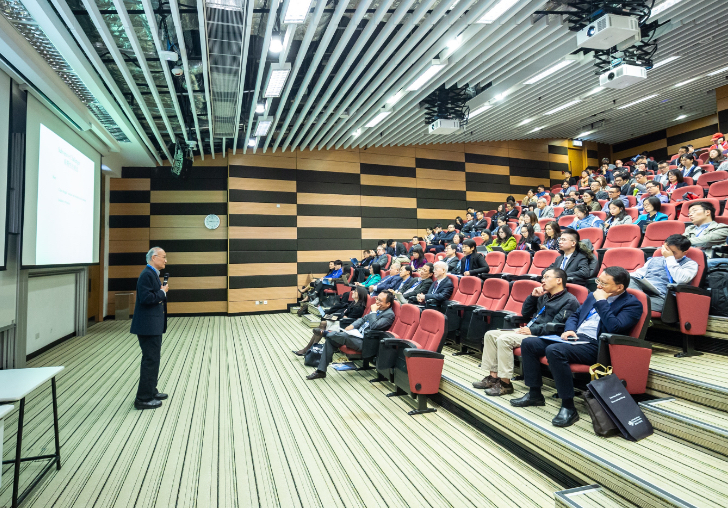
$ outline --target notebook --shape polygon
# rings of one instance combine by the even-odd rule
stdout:
[[[645,293],[650,296],[661,296],[661,294],[650,282],[645,279],[632,276],[631,275],[631,279],[636,282]]]

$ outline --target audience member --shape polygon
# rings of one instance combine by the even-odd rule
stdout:
[[[652,181],[659,184],[664,188],[668,186],[670,182],[668,181],[669,164],[663,161],[659,163],[658,167],[658,171],[655,175]]]
[[[602,227],[603,222],[599,217],[590,214],[586,204],[578,204],[574,209],[575,218],[569,227],[576,230],[594,227]]]
[[[323,336],[323,332],[327,330],[332,331],[336,331],[340,330],[340,324],[341,320],[346,318],[355,320],[361,318],[366,309],[367,297],[367,292],[366,288],[360,286],[353,289],[351,293],[351,301],[348,300],[349,293],[344,294],[342,299],[333,306],[328,309],[318,327],[313,329],[313,334],[308,344],[302,349],[298,351],[292,351],[299,356],[304,356],[314,344],[318,344]]]
[[[692,224],[685,229],[685,235],[690,241],[693,247],[703,250],[708,258],[713,258],[713,248],[724,244],[728,236],[728,225],[719,223],[714,220],[716,212],[715,208],[710,202],[704,201],[687,204],[689,206],[688,215]]]
[[[540,198],[548,194],[544,185],[543,186],[542,184],[537,186],[537,192],[536,194],[537,198]]]
[[[556,193],[558,194],[554,194],[551,200],[551,205],[552,207],[563,206],[563,195],[560,193]]]
[[[644,169],[649,170],[654,172],[657,171],[658,167],[657,163],[652,160],[650,160],[649,155],[646,151],[637,159],[636,163],[637,165],[642,164],[646,165]]]
[[[718,170],[721,165],[727,159],[723,154],[722,150],[716,149],[718,148],[714,148],[709,151],[709,156],[705,164],[710,164],[714,166],[714,170]]]
[[[435,237],[430,245],[427,245],[427,252],[431,251],[431,249],[435,249],[436,252],[440,252],[444,251],[445,245],[450,242],[455,234],[455,227],[454,223],[448,224],[447,231],[442,231]]]
[[[579,234],[576,230],[566,228],[561,231],[559,238],[559,252],[561,253],[552,264],[549,269],[557,268],[565,271],[567,275],[567,281],[579,285],[585,285],[590,274],[589,257],[585,251],[582,251]]]
[[[401,278],[399,274],[401,267],[401,263],[397,261],[393,261],[390,266],[390,269],[387,276],[383,278],[378,282],[368,287],[369,292],[374,296],[381,292],[396,286],[401,282]]]
[[[604,205],[601,210],[601,211],[606,213],[609,217],[609,211],[610,203],[616,200],[621,201],[625,208],[629,206],[629,202],[626,196],[621,195],[619,187],[613,186],[608,188],[608,201]]]
[[[554,218],[554,212],[553,207],[549,205],[547,199],[544,197],[540,197],[537,202],[537,206],[534,212],[537,218],[537,219],[544,218]]]
[[[453,237],[453,239],[451,243],[454,247],[456,252],[462,252],[462,243],[465,239],[465,236],[462,234],[458,234],[456,233]]]
[[[507,220],[517,219],[519,215],[519,211],[516,207],[515,202],[507,201],[505,211],[505,215],[504,215]]]
[[[403,294],[415,285],[420,279],[412,276],[413,270],[411,265],[405,265],[400,268],[399,276],[400,274],[400,283],[394,287],[388,289],[387,291],[393,293]]]
[[[687,186],[688,183],[684,182],[682,171],[673,169],[673,170],[668,171],[668,185],[665,190],[669,196],[677,189]]]
[[[602,225],[602,227],[606,233],[612,226],[627,224],[632,224],[632,217],[626,213],[624,202],[618,199],[609,202],[605,205],[608,209],[607,220]]]
[[[592,365],[597,362],[598,342],[601,333],[627,334],[637,324],[643,313],[643,306],[636,297],[625,291],[630,281],[629,273],[623,267],[613,266],[605,269],[597,280],[597,290],[589,295],[583,305],[568,318],[565,325],[565,330],[561,337],[564,341],[576,340],[585,343],[571,344],[563,342],[554,342],[538,337],[527,337],[522,341],[521,348],[525,383],[530,389],[526,395],[510,401],[514,407],[545,406],[545,399],[541,392],[542,381],[540,357],[546,356],[561,402],[561,409],[552,421],[553,426],[566,427],[578,422],[579,416],[574,404],[574,385],[569,363]]]
[[[468,276],[479,276],[489,273],[489,267],[483,255],[476,250],[476,245],[474,240],[465,240],[463,243],[463,253],[465,255],[461,258],[458,266],[453,273],[457,275]]]
[[[634,176],[634,180],[631,184],[631,190],[630,195],[634,195],[641,194],[646,192],[646,184],[649,182],[644,171],[637,171]]]
[[[725,137],[722,133],[715,133],[712,138],[713,145],[709,147],[714,150],[714,148],[718,149],[722,152],[723,151],[728,150],[728,143]]]
[[[528,252],[532,255],[537,251],[540,250],[541,242],[539,237],[535,234],[534,225],[528,224],[522,228],[520,233],[521,237],[518,241],[516,246],[516,250],[524,250]]]
[[[569,170],[565,170],[562,172],[564,175],[564,180],[566,184],[567,182],[569,186],[576,186],[578,183],[578,178],[572,176],[572,172]]]
[[[487,230],[489,226],[488,218],[485,217],[483,211],[477,211],[476,215],[476,219],[471,229],[471,237],[478,235],[483,231]],[[492,217],[490,221],[495,221]]]
[[[516,245],[516,241],[509,226],[505,225],[498,228],[498,231],[494,239],[491,244],[487,246],[487,251],[492,251],[495,246],[507,253],[515,249]]]
[[[400,243],[390,239],[387,242],[387,246],[386,253],[390,255],[393,258],[400,256],[403,256],[407,254],[405,247]]]
[[[418,295],[427,293],[432,283],[432,277],[434,268],[432,263],[427,263],[418,270],[420,276],[418,281],[413,284],[408,290],[402,292],[402,296],[410,303],[416,303]]]
[[[409,249],[407,253],[407,255],[411,257],[414,248],[421,246],[419,237],[415,236],[412,240],[412,244]]]
[[[423,239],[426,243],[427,244],[431,243],[435,236],[435,233],[433,229],[428,227],[427,229],[426,227],[426,233],[424,238]]]
[[[526,196],[522,199],[521,204],[522,207],[527,206],[532,202],[535,204],[536,203],[538,198],[537,197],[533,189],[529,189],[527,192]]]
[[[489,230],[484,230],[481,234],[480,236],[482,240],[481,246],[484,248],[491,243],[493,239],[492,235]],[[464,251],[464,241],[463,243],[463,253]]]
[[[433,280],[432,284],[427,292],[418,294],[416,298],[418,303],[423,304],[427,307],[442,311],[442,306],[452,295],[454,288],[452,281],[447,277],[448,267],[447,262],[439,261],[433,264],[434,269]]]
[[[455,248],[453,243],[447,245],[445,250],[446,256],[443,260],[447,263],[448,271],[451,272],[456,269],[460,262],[459,258],[457,257]]]
[[[660,211],[662,203],[658,197],[654,196],[650,196],[642,201],[643,209],[644,213],[640,215],[634,222],[634,224],[639,225],[644,230],[648,224],[652,222],[668,220],[668,216]]]
[[[546,224],[544,231],[544,241],[540,248],[543,250],[559,250],[559,239],[561,232],[560,227],[556,221],[551,221]]]
[[[307,380],[325,378],[327,367],[332,362],[334,351],[344,345],[356,351],[361,351],[364,334],[369,330],[388,330],[393,323],[395,316],[391,307],[394,297],[391,293],[385,292],[378,295],[376,301],[372,306],[369,314],[358,319],[351,325],[347,326],[343,331],[324,331],[323,335],[326,339],[321,359],[317,368],[314,372],[306,377]]]
[[[343,272],[341,260],[329,261],[329,269],[326,275],[320,278],[314,280],[298,289],[299,294],[302,298],[301,303],[316,299],[314,295],[319,295],[320,299],[326,286],[333,284],[333,280],[340,278]],[[310,296],[309,296],[310,292],[314,293]]]
[[[614,182],[613,186],[619,189],[621,195],[625,196],[632,193],[630,191],[631,183],[628,176],[624,173],[616,173],[614,177]]]
[[[466,219],[465,222],[460,230],[461,234],[469,235],[475,223],[474,216],[472,213],[468,212],[466,215]]]
[[[682,174],[683,178],[689,177],[693,179],[694,182],[697,182],[697,180],[702,173],[702,169],[697,165],[695,160],[695,156],[691,154],[687,154],[682,157],[683,167]]]
[[[418,270],[427,263],[422,248],[418,244],[413,250],[410,259],[413,270]]]
[[[582,193],[582,197],[583,203],[586,207],[589,212],[596,211],[600,211],[601,207],[595,193],[591,190],[587,190]]]
[[[581,172],[581,177],[579,181],[578,186],[581,188],[585,188],[590,187],[590,184],[594,181],[591,175],[591,171],[585,170]]]
[[[565,198],[563,204],[564,209],[558,218],[566,216],[574,215],[574,209],[576,205],[576,200],[573,198]]]
[[[381,267],[384,266],[375,262],[370,265],[369,270],[369,274],[367,278],[362,282],[356,282],[355,285],[358,286],[362,286],[368,288],[373,285],[377,284],[381,279]]]
[[[691,246],[691,242],[684,235],[674,234],[667,238],[661,248],[662,257],[650,257],[643,266],[630,274],[632,278],[628,287],[645,292],[651,301],[651,310],[655,312],[662,312],[667,291],[668,284],[689,284],[698,273],[698,264],[685,255]],[[655,294],[651,291],[644,291],[644,286],[639,282],[644,280],[648,281],[659,293]]]
[[[636,206],[637,210],[641,213],[643,209],[643,204],[644,200],[650,197],[655,197],[662,203],[668,203],[670,198],[666,195],[661,193],[661,188],[660,184],[653,181],[648,181],[646,185],[646,193],[639,198]]]
[[[686,154],[688,153],[688,147],[686,146],[681,146],[678,150],[678,152],[675,158],[675,164],[676,166],[678,162],[679,163],[681,157]]]
[[[580,307],[577,299],[565,289],[566,283],[566,273],[560,269],[549,269],[543,274],[541,286],[536,287],[523,303],[521,314],[528,323],[515,330],[490,330],[485,334],[483,354],[481,366],[489,374],[481,381],[472,383],[474,388],[486,390],[486,395],[497,396],[513,393],[512,379],[514,368],[514,360],[513,349],[520,347],[525,337],[544,335],[546,332],[545,327],[547,323],[564,323]]]

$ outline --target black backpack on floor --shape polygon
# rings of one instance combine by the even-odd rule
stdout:
[[[712,289],[710,315],[728,317],[728,265],[719,265],[708,269],[705,278],[705,286]]]

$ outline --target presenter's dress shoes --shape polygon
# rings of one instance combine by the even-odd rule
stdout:
[[[134,407],[139,410],[150,409],[154,409],[158,408],[162,406],[162,401],[155,399],[148,401],[142,401],[136,398],[134,402]]]
[[[519,398],[510,400],[511,405],[517,407],[540,406],[545,406],[545,399],[543,396],[539,397],[533,397],[530,392]]]
[[[164,400],[168,398],[168,395],[164,393],[158,392],[157,393],[154,398],[157,400]]]
[[[307,380],[312,380],[324,378],[326,377],[326,373],[318,370],[315,370],[314,372],[306,377]]]
[[[562,407],[557,415],[553,418],[552,423],[554,426],[561,427],[567,427],[572,425],[577,422],[580,418],[577,410],[572,408],[568,408]]]

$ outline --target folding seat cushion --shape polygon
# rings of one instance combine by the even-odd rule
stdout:
[[[715,208],[717,215],[720,211],[720,200],[716,198],[703,198],[692,200],[683,204],[680,211],[680,215],[678,216],[677,220],[684,222],[690,222],[689,213],[689,207],[693,204],[699,202],[708,202],[712,204]]]
[[[443,314],[426,308],[422,315],[417,330],[410,342],[417,347],[403,349],[406,365],[406,371],[409,382],[409,391],[414,394],[434,394],[438,392],[445,357],[441,353],[444,342],[446,327],[446,319]]]
[[[632,224],[626,224],[624,225],[618,225],[610,227],[602,247],[603,249],[622,247],[630,247],[635,248],[639,246],[641,235],[641,231],[639,226]]]
[[[685,230],[685,223],[680,221],[672,220],[665,221],[653,222],[647,225],[641,245],[642,248],[649,247],[660,248],[668,236],[675,234],[683,234]]]
[[[720,200],[728,199],[728,180],[721,180],[723,181],[718,181],[710,185],[709,190],[707,197],[710,198],[716,198]],[[717,173],[725,173],[724,171],[716,172]]]

